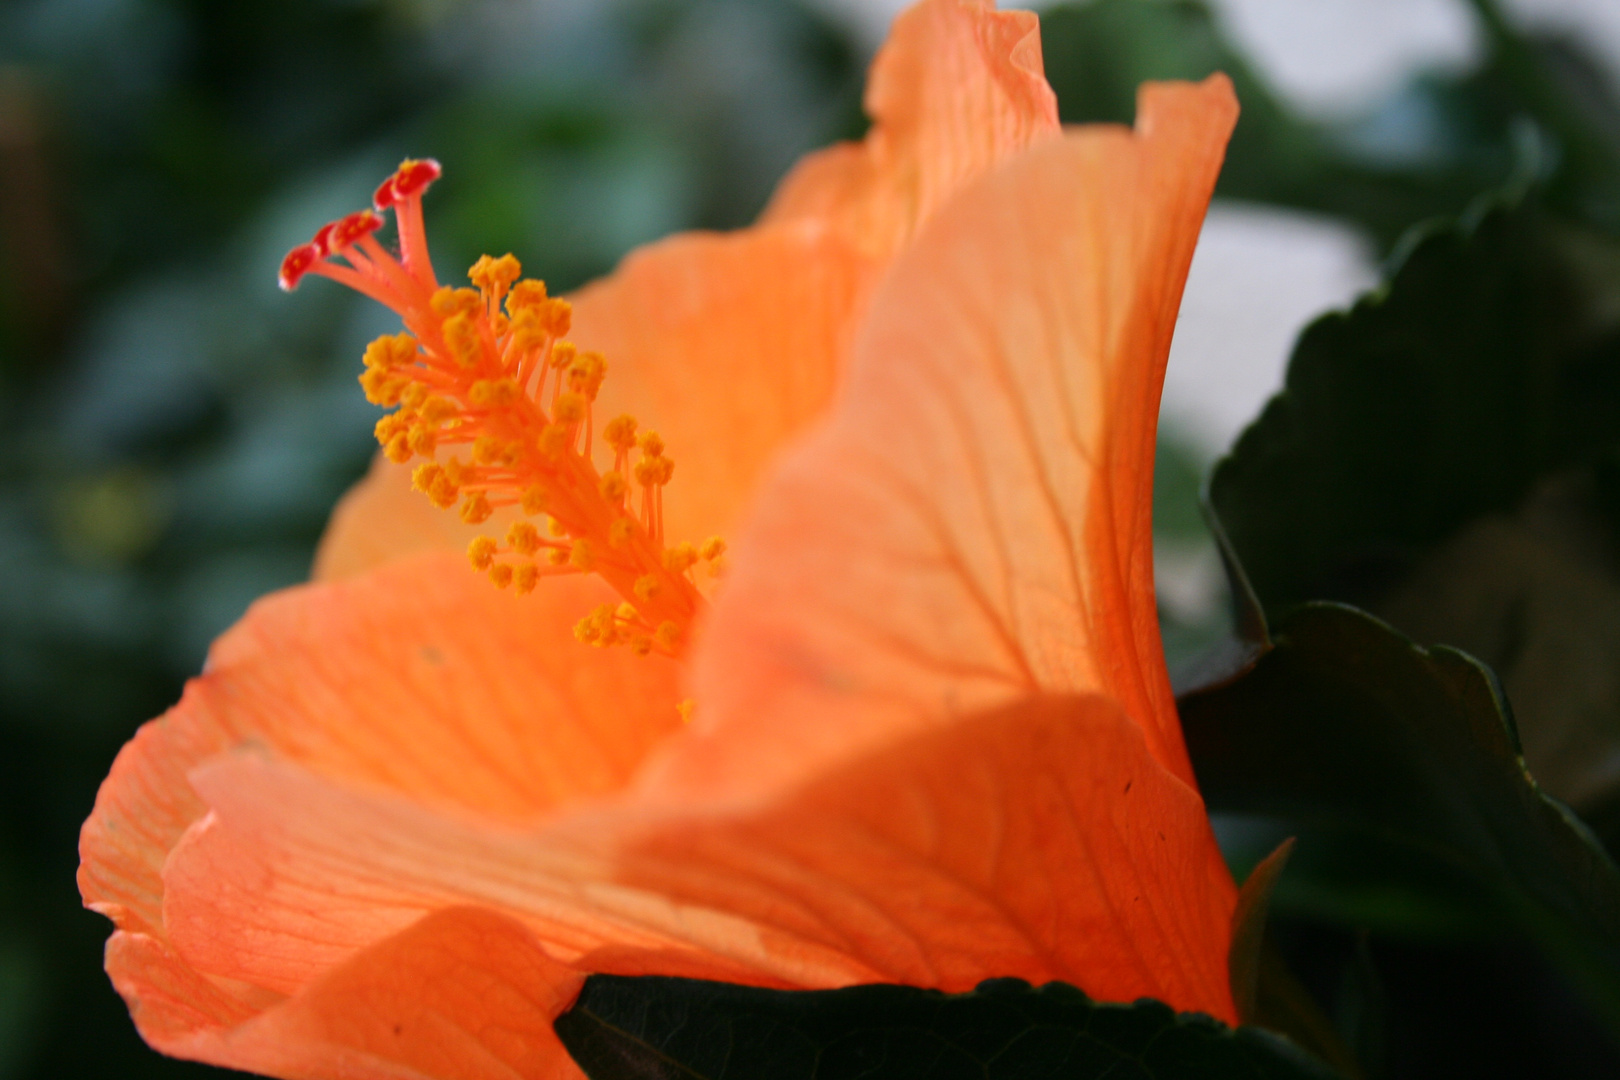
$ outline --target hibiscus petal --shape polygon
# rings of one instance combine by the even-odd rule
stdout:
[[[597,410],[602,417],[629,412],[663,436],[676,463],[675,481],[665,493],[665,531],[672,540],[701,540],[732,527],[775,449],[822,412],[830,399],[857,320],[880,267],[822,225],[806,222],[753,229],[730,235],[692,234],[675,237],[629,255],[609,279],[585,289],[575,299],[574,338],[608,357],[611,367]]]
[[[1168,84],[1144,87],[1137,128],[1088,127],[1026,152],[959,196],[918,236],[874,300],[844,393],[828,425],[783,463],[762,495],[695,655],[697,719],[645,783],[675,800],[697,793],[768,791],[910,729],[1035,693],[1101,692],[1117,700],[1143,729],[1153,754],[1173,773],[1192,784],[1163,661],[1154,606],[1151,555],[1151,489],[1157,401],[1180,293],[1236,108],[1229,81],[1216,75],[1201,85]]]
[[[554,1034],[551,1021],[571,1003],[583,976],[549,959],[521,925],[488,910],[449,907],[361,951],[291,998],[267,1001],[256,1010],[190,969],[159,941],[148,936],[121,932],[109,944],[107,969],[129,1003],[143,1035],[153,1047],[179,1057],[295,1080],[573,1080],[582,1076]]]
[[[531,596],[518,598],[496,591],[458,556],[435,553],[347,582],[291,589],[261,601],[213,647],[207,673],[191,682],[177,707],[143,728],[118,756],[81,836],[80,886],[87,903],[126,929],[160,934],[161,866],[180,836],[206,809],[186,780],[188,769],[233,746],[250,743],[330,777],[403,794],[433,805],[530,822],[563,802],[617,790],[664,735],[678,726],[676,667],[666,660],[581,647],[569,633],[572,621],[608,595],[604,585],[585,579],[553,579]]]
[[[996,12],[993,0],[929,0],[900,13],[869,74],[864,103],[874,128],[862,142],[841,144],[808,156],[783,180],[765,214],[764,222],[808,219],[827,222],[859,248],[883,259],[892,256],[960,187],[1019,150],[1060,133],[1056,98],[1044,76],[1038,16],[1028,11]]]
[[[760,225],[736,233],[679,235],[632,253],[612,275],[575,295],[573,339],[609,357],[610,369],[596,412],[598,420],[627,411],[663,435],[679,468],[664,505],[668,536],[697,541],[734,527],[774,452],[826,409],[873,288],[897,251],[955,191],[1013,153],[1059,133],[1055,99],[1042,74],[1038,19],[1029,12],[996,12],[992,0],[928,0],[902,15],[873,67],[866,103],[875,123],[866,140],[813,154],[786,178]],[[470,535],[448,513],[436,524],[426,500],[409,492],[408,468],[381,460],[335,513],[315,564],[317,579],[339,578],[435,544],[463,548]]]
[[[479,535],[501,536],[520,515],[512,508],[500,508],[488,521],[473,527],[462,522],[459,515],[436,508],[412,483],[412,466],[395,464],[381,453],[375,456],[365,478],[351,488],[335,506],[316,552],[311,576],[314,581],[331,581],[358,576],[386,563],[428,552],[465,551],[473,538]]]
[[[1034,700],[934,729],[758,802],[664,806],[630,800],[526,833],[497,828],[354,790],[256,755],[220,758],[192,775],[214,812],[177,848],[167,868],[165,917],[176,949],[195,970],[272,989],[305,981],[304,967],[330,966],[437,906],[486,905],[523,922],[552,954],[584,970],[698,975],[771,985],[822,986],[889,980],[959,990],[996,974],[1072,981],[1099,998],[1127,1001],[1143,994],[1231,1019],[1224,960],[1235,892],[1213,843],[1202,801],[1151,756],[1141,730],[1108,698]]]

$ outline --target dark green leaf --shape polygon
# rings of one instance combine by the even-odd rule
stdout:
[[[1416,240],[1390,281],[1347,312],[1327,315],[1307,329],[1295,349],[1284,389],[1214,471],[1210,504],[1267,615],[1275,620],[1307,600],[1339,600],[1371,610],[1416,638],[1467,649],[1498,669],[1519,713],[1532,770],[1559,796],[1585,805],[1620,779],[1620,583],[1613,503],[1605,498],[1601,469],[1620,447],[1620,248],[1556,221],[1531,203],[1508,199],[1491,205],[1460,225],[1431,228]]]
[[[1416,242],[1390,281],[1346,312],[1325,315],[1304,332],[1294,351],[1284,388],[1216,469],[1210,487],[1211,504],[1270,618],[1308,600],[1330,598],[1363,603],[1410,568],[1415,557],[1471,519],[1516,507],[1539,476],[1574,463],[1620,434],[1620,345],[1612,315],[1594,309],[1619,297],[1611,285],[1589,300],[1575,271],[1556,249],[1555,229],[1532,206],[1496,206],[1471,223],[1431,230]]]
[[[1036,989],[1016,979],[991,980],[970,993],[955,995],[900,986],[866,986],[826,991],[779,991],[675,978],[592,976],[573,1009],[555,1022],[559,1036],[592,1080],[1013,1080],[1108,1078],[1112,1080],[1328,1080],[1333,1074],[1285,1041],[1255,1028],[1230,1029],[1201,1014],[1177,1014],[1164,1004],[1147,1000],[1128,1005],[1094,1003],[1076,988],[1056,982]]]
[[[1345,830],[1398,855],[1361,865],[1373,873],[1360,887],[1408,887],[1421,897],[1437,879],[1450,879],[1436,894],[1440,902],[1470,905],[1513,920],[1578,968],[1587,988],[1610,1006],[1620,1005],[1620,872],[1592,835],[1562,804],[1544,795],[1524,767],[1508,707],[1490,670],[1453,648],[1422,649],[1367,614],[1340,605],[1316,604],[1299,609],[1276,629],[1271,645],[1248,671],[1229,683],[1189,694],[1182,699],[1182,721],[1202,789],[1211,809],[1267,815],[1303,824]],[[1416,875],[1403,874],[1402,858],[1419,868]],[[1299,846],[1302,856],[1311,850],[1308,836]]]

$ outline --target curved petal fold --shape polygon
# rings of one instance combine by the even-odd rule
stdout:
[[[146,935],[118,933],[109,944],[108,968],[117,988],[127,997],[142,1034],[155,1047],[178,1057],[295,1080],[583,1080],[581,1074],[555,1035],[551,1021],[573,1001],[584,976],[549,959],[520,924],[487,910],[447,907],[360,951],[288,999],[260,994],[257,1008],[193,971],[162,943]]]
[[[219,758],[192,775],[212,811],[178,846],[165,872],[165,920],[177,953],[207,977],[285,993],[437,909],[470,904],[519,920],[553,956],[583,970],[691,975],[770,985],[820,987],[881,980],[962,990],[996,974],[1069,981],[1108,1001],[1147,996],[1231,1018],[1224,963],[1234,891],[1212,840],[1201,799],[1151,757],[1140,729],[1110,700],[1095,697],[1034,700],[937,728],[757,802],[696,802],[675,808],[630,797],[529,831],[440,814],[388,796],[358,791],[256,754]]]
[[[458,556],[434,553],[350,581],[291,589],[261,601],[212,648],[206,673],[190,683],[179,705],[143,728],[118,756],[81,835],[80,887],[87,903],[125,929],[161,935],[161,867],[180,838],[207,810],[186,778],[194,766],[234,747],[253,746],[332,778],[406,796],[426,804],[511,821],[534,821],[565,802],[615,791],[625,783],[655,744],[679,726],[677,670],[672,661],[580,647],[569,631],[574,620],[609,595],[604,585],[585,579],[552,579],[532,596],[518,598],[496,591]]]
[[[957,190],[1006,158],[1060,133],[1056,98],[1044,75],[1038,16],[1028,11],[996,11],[993,0],[929,0],[900,13],[869,74],[863,104],[874,125],[862,142],[840,144],[805,157],[779,185],[763,221],[814,220],[828,223],[862,250],[884,259],[894,255]]]
[[[876,295],[849,377],[828,423],[782,463],[760,497],[694,658],[697,713],[691,730],[662,757],[642,785],[673,800],[725,791],[747,798],[910,731],[1033,694],[1103,693],[1120,702],[1165,768],[1192,784],[1163,661],[1152,592],[1151,484],[1158,395],[1186,269],[1237,109],[1228,80],[1216,75],[1204,83],[1145,86],[1136,129],[1086,127],[1024,153],[958,196],[920,234]]]

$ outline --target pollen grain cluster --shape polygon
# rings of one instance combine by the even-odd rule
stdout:
[[[700,546],[664,543],[663,494],[675,471],[662,439],[626,414],[610,419],[601,430],[603,449],[612,453],[612,466],[600,472],[593,463],[594,406],[609,367],[605,357],[568,341],[572,312],[567,300],[548,295],[544,282],[524,278],[514,256],[481,257],[468,272],[472,287],[439,286],[428,259],[420,196],[441,173],[433,161],[407,161],[377,190],[374,206],[328,225],[283,261],[280,283],[289,290],[311,271],[332,278],[382,302],[402,316],[404,332],[378,338],[367,347],[360,382],[370,402],[393,410],[377,422],[376,435],[388,458],[402,465],[416,460],[412,484],[434,504],[476,527],[507,506],[521,513],[501,537],[480,534],[467,549],[470,562],[497,586],[527,594],[543,577],[596,572],[621,593],[622,603],[600,605],[577,623],[575,637],[594,646],[626,645],[638,652],[678,653],[702,601],[691,575],[700,562],[716,567],[725,546],[717,537]],[[387,209],[395,211],[400,246],[397,259],[374,238]]]

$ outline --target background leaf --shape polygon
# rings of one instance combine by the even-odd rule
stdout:
[[[1531,769],[1551,791],[1583,808],[1603,803],[1620,781],[1620,549],[1609,477],[1620,454],[1620,245],[1554,217],[1531,198],[1504,195],[1457,224],[1431,226],[1418,235],[1388,282],[1347,312],[1325,315],[1301,335],[1283,389],[1213,472],[1209,501],[1266,614],[1275,621],[1306,601],[1338,600],[1372,610],[1419,640],[1464,648],[1499,671],[1519,719]]]
[[[1312,604],[1297,611],[1275,631],[1272,646],[1248,672],[1231,683],[1187,695],[1182,701],[1183,724],[1202,788],[1211,807],[1354,831],[1375,842],[1404,847],[1455,872],[1461,888],[1441,891],[1523,924],[1561,955],[1571,948],[1589,952],[1570,956],[1610,1007],[1620,1007],[1620,871],[1592,835],[1562,804],[1544,795],[1523,766],[1507,706],[1489,670],[1465,654],[1441,646],[1425,651],[1361,611],[1338,605]],[[1399,861],[1383,868],[1399,882]],[[1374,885],[1379,875],[1376,867],[1361,887]]]
[[[1032,1080],[1043,1077],[1090,1080],[1329,1080],[1334,1074],[1283,1040],[1254,1028],[1230,1029],[1203,1015],[1174,1013],[1168,1006],[1147,999],[1131,1005],[1097,1004],[1073,987],[1055,982],[1036,989],[1018,980],[991,980],[970,993],[953,995],[907,987],[879,985],[824,991],[779,991],[673,978],[592,976],[572,1010],[557,1019],[557,1033],[592,1080],[756,1080]]]

